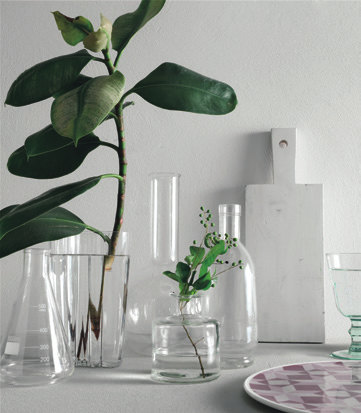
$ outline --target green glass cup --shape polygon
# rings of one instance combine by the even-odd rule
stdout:
[[[351,337],[351,344],[349,349],[338,351],[331,354],[336,358],[351,360],[361,360],[361,253],[331,253],[326,255],[330,275],[333,286],[335,301],[338,309],[342,315],[349,318],[351,322],[351,328],[348,330]]]

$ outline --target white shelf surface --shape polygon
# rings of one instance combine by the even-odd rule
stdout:
[[[37,387],[2,386],[0,392],[0,413],[62,413],[66,412],[89,413],[111,413],[115,412],[126,413],[185,413],[229,413],[238,412],[247,413],[260,412],[269,413],[277,411],[250,398],[242,387],[247,377],[259,371],[276,366],[311,361],[323,361],[332,360],[329,355],[332,351],[348,348],[346,341],[343,345],[337,344],[307,344],[263,343],[258,345],[253,366],[243,369],[222,371],[221,377],[213,382],[189,385],[159,384],[150,380],[151,359],[126,354],[120,367],[115,369],[104,369],[76,368],[74,374],[65,381],[53,385]]]

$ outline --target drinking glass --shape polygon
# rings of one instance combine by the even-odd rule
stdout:
[[[340,359],[357,360],[361,360],[361,253],[333,253],[326,254],[328,266],[333,287],[336,306],[342,315],[349,318],[351,322],[349,333],[351,337],[351,344],[349,349],[333,352],[332,356]]]

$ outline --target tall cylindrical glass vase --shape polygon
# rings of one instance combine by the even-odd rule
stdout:
[[[153,173],[149,175],[150,181],[150,254],[141,269],[135,273],[136,284],[132,289],[129,296],[126,329],[127,345],[137,354],[152,356],[152,322],[155,317],[168,314],[172,305],[169,298],[173,283],[161,274],[175,265],[178,260],[179,200],[179,185],[180,175],[176,173]]]

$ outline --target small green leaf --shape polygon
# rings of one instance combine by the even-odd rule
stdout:
[[[0,218],[0,240],[9,232],[19,227],[66,202],[80,195],[98,184],[99,182],[104,176],[98,176],[85,179],[84,180],[54,188],[24,203],[17,206],[5,215]]]
[[[58,207],[9,232],[0,240],[0,259],[18,251],[43,242],[52,241],[79,234],[87,227],[80,218],[63,208]],[[18,205],[14,205],[0,210],[0,218],[5,215]]]
[[[163,63],[124,95],[126,96],[132,93],[136,93],[148,102],[156,106],[164,109],[214,115],[223,115],[232,112],[237,104],[237,98],[235,92],[229,85],[207,77],[176,64],[172,63]]]
[[[142,0],[137,10],[118,17],[114,22],[111,38],[113,49],[120,53],[121,53],[135,34],[149,21],[160,12],[165,3],[165,0]]]
[[[200,271],[200,277],[204,276],[208,271],[208,268],[212,265],[219,255],[225,254],[227,252],[227,248],[225,243],[224,240],[220,240],[219,243],[212,247],[208,252],[205,258],[202,263]]]
[[[124,77],[120,72],[116,71],[111,76],[100,76],[88,81],[82,86],[76,89],[70,91],[60,96],[53,102],[51,110],[51,120],[55,130],[61,135],[73,139],[76,146],[79,139],[93,131],[104,119],[121,98],[123,93],[125,81]]]
[[[180,280],[179,276],[174,273],[170,271],[164,271],[163,274],[177,282],[180,282]]]
[[[186,259],[184,259],[186,263],[190,266],[192,265],[194,257],[191,255],[189,255],[184,258]]]
[[[205,254],[205,249],[201,247],[191,246],[190,248],[190,252],[193,257],[192,264],[193,262],[192,268],[196,268],[202,260]]]
[[[98,31],[92,33],[84,39],[83,44],[85,48],[95,53],[97,53],[105,49],[107,45],[108,41],[108,37],[106,33],[103,29],[99,28]]]
[[[212,247],[207,254],[203,262],[204,264],[208,266],[208,267],[212,265],[217,257],[226,253],[227,251],[226,245],[224,241],[225,240],[220,240],[220,242]]]
[[[72,23],[76,26],[82,29],[88,33],[90,33],[94,30],[93,27],[92,23],[89,20],[82,16],[78,16],[73,19]]]
[[[82,16],[79,16],[75,18],[70,18],[64,15],[58,11],[51,13],[53,14],[58,28],[61,32],[62,36],[66,43],[72,46],[76,45],[82,41],[94,30],[91,22],[87,19]]]
[[[72,84],[78,77],[81,71],[90,61],[94,59],[86,50],[81,50],[75,53],[54,58],[38,64],[23,72],[12,84],[8,92],[5,103],[16,107],[23,106],[44,100],[52,96]]]
[[[176,274],[183,283],[187,283],[190,273],[190,268],[187,264],[182,262],[178,262],[176,268]]]
[[[68,174],[76,170],[82,163],[88,154],[100,146],[100,139],[92,133],[80,139],[76,148],[74,144],[74,141],[70,139],[57,134],[51,124],[45,128],[27,138],[24,145],[11,154],[8,161],[8,170],[13,174],[19,176],[38,179],[51,179],[60,177]]]
[[[212,282],[209,270],[207,273],[201,277],[195,282],[192,285],[194,289],[199,290],[207,290],[211,287],[212,283]]]

